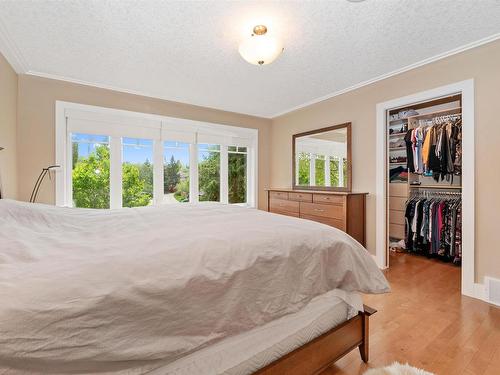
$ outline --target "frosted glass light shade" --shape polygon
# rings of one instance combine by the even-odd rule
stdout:
[[[264,65],[272,63],[283,51],[283,46],[279,40],[267,34],[260,35],[254,34],[241,43],[239,48],[239,52],[244,59],[248,62],[255,65]]]

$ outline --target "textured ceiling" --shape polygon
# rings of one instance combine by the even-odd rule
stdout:
[[[2,0],[0,4],[0,35],[2,52],[20,72],[54,76],[176,101],[267,117],[282,113],[307,103],[468,44],[500,33],[500,0],[369,0],[355,3],[344,0],[283,2],[252,1],[238,2],[213,1],[193,2],[151,1],[46,1]],[[260,67],[248,64],[238,54],[238,43],[254,24],[264,23],[284,40],[285,52],[274,64]]]

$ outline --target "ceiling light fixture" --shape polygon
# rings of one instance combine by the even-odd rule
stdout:
[[[283,46],[279,40],[267,34],[267,27],[264,25],[258,25],[253,28],[251,36],[242,42],[239,47],[239,52],[244,59],[248,62],[255,65],[264,65],[272,63],[284,50]]]

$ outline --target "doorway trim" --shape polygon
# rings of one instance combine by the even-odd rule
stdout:
[[[387,128],[386,123],[389,110],[424,102],[439,98],[458,94],[462,94],[462,131],[463,135],[462,146],[462,228],[474,228],[474,230],[462,230],[462,245],[461,290],[463,295],[484,299],[482,284],[475,284],[475,145],[475,121],[474,80],[470,79],[380,103],[376,107],[376,227],[376,262],[380,268],[387,268],[387,242],[388,238],[387,219],[387,175],[386,150]]]

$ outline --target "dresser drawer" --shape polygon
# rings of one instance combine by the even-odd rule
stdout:
[[[288,196],[289,200],[307,202],[312,202],[312,194],[308,193],[300,193],[290,192]]]
[[[269,194],[271,199],[282,199],[287,200],[288,198],[288,192],[272,191],[270,191]]]
[[[302,202],[301,205],[301,211],[300,209],[301,214],[325,217],[339,219],[344,219],[344,207],[342,206],[328,204],[308,203]]]
[[[318,216],[301,214],[300,217],[304,219],[310,220],[322,223],[336,228],[345,231],[346,229],[344,220]]]
[[[313,197],[313,202],[316,203],[323,203],[330,204],[343,205],[344,203],[344,196],[333,195],[323,194],[314,194]]]
[[[292,201],[280,199],[270,199],[270,210],[274,212],[275,210],[280,211],[294,212],[298,214],[299,212],[299,202]]]

